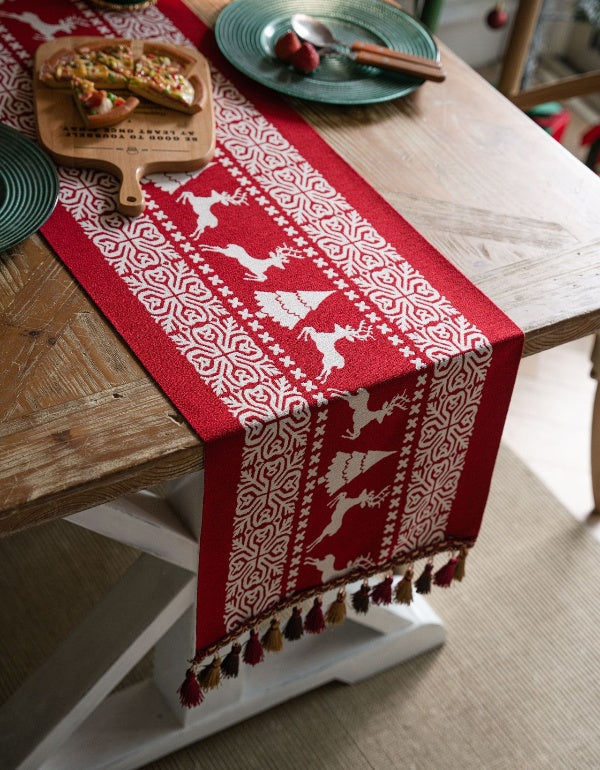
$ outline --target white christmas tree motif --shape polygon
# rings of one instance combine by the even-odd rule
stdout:
[[[373,490],[368,490],[364,489],[355,497],[348,497],[345,491],[341,492],[329,502],[329,506],[333,511],[330,522],[318,538],[317,538],[307,547],[307,551],[311,550],[326,537],[334,535],[341,529],[345,515],[352,507],[358,505],[362,508],[374,508],[379,507],[388,493],[389,487],[385,486],[378,494]]]
[[[54,39],[60,34],[70,34],[81,23],[76,16],[67,16],[55,23],[45,22],[36,14],[28,11],[19,13],[4,11],[0,11],[0,16],[13,19],[26,24],[35,30],[34,39],[49,40]]]
[[[239,262],[240,265],[246,268],[245,280],[251,280],[261,282],[267,281],[266,271],[270,268],[274,267],[282,269],[289,263],[290,258],[302,258],[302,253],[292,247],[284,246],[277,247],[274,252],[269,252],[269,257],[264,259],[257,259],[250,255],[243,247],[236,244],[229,244],[225,248],[203,244],[199,244],[199,247],[207,251],[219,253],[232,258]]]
[[[275,292],[254,292],[257,302],[265,313],[275,321],[285,328],[291,329],[301,320],[305,318],[311,310],[316,309],[333,291],[299,291],[293,292],[277,291]]]
[[[391,399],[385,402],[377,409],[371,410],[368,405],[370,394],[365,388],[359,388],[356,393],[336,391],[337,395],[346,400],[353,411],[353,427],[345,432],[341,437],[352,440],[358,438],[362,430],[373,421],[377,421],[380,425],[385,417],[389,416],[395,409],[401,409],[406,410],[410,403],[405,391],[403,394],[397,394]]]
[[[225,207],[232,205],[236,206],[247,205],[247,193],[239,187],[233,194],[212,190],[209,196],[195,196],[191,191],[183,191],[176,200],[179,202],[189,203],[197,217],[197,225],[191,237],[195,239],[199,238],[207,228],[216,228],[218,225],[218,218],[212,211],[212,207],[218,203]]]
[[[337,570],[335,568],[335,554],[328,554],[321,558],[309,557],[305,558],[305,563],[315,567],[321,574],[321,582],[326,583],[334,578],[338,577],[345,574],[354,568],[361,568],[365,569],[373,565],[370,555],[365,556],[359,556],[357,559],[348,561],[344,568]]]
[[[325,476],[320,479],[320,483],[325,483],[328,494],[332,494],[355,478],[364,473],[378,462],[395,452],[391,451],[370,450],[366,452],[353,451],[352,453],[340,452],[336,453]]]
[[[359,340],[364,341],[372,338],[372,327],[366,325],[364,321],[361,321],[357,330],[347,325],[343,327],[336,323],[332,332],[321,332],[312,327],[303,327],[297,338],[305,340],[312,339],[322,356],[322,372],[316,377],[317,381],[324,383],[334,369],[342,369],[345,364],[345,359],[337,350],[335,346],[337,342],[343,339],[351,341]]]

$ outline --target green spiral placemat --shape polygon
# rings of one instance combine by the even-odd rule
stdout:
[[[52,212],[56,204],[59,186],[56,170],[51,160],[35,143],[11,127],[0,123],[0,252],[21,242],[38,229],[45,222]]]
[[[217,42],[223,54],[234,66],[254,80],[275,90],[296,97],[333,104],[365,104],[385,101],[403,96],[415,90],[423,81],[417,78],[383,71],[373,67],[361,66],[339,55],[323,57],[317,70],[309,75],[301,75],[276,59],[273,52],[275,41],[291,27],[291,15],[300,12],[310,14],[327,23],[336,38],[349,44],[358,39],[400,50],[419,56],[436,59],[437,47],[430,34],[422,24],[406,13],[386,3],[359,4],[348,0],[334,0],[325,6],[320,0],[235,0],[219,14],[215,29]]]

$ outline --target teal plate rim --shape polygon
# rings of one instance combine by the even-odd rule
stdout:
[[[294,97],[331,104],[348,105],[368,104],[386,101],[407,95],[422,85],[423,80],[414,77],[384,72],[375,68],[363,66],[339,56],[323,57],[320,67],[309,75],[301,75],[275,58],[273,50],[277,38],[291,28],[291,16],[298,12],[310,14],[327,23],[337,38],[348,43],[360,39],[436,60],[439,50],[432,36],[422,23],[403,11],[381,0],[362,6],[352,0],[331,0],[327,4],[321,0],[234,0],[218,15],[215,27],[216,42],[222,53],[233,66],[252,79],[274,90]]]
[[[17,130],[0,122],[0,252],[20,243],[40,228],[52,213],[57,203],[59,191],[59,183],[57,171],[49,156],[33,141]]]

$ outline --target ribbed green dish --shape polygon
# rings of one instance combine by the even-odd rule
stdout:
[[[320,66],[310,75],[302,75],[276,59],[273,52],[276,40],[291,28],[291,18],[294,13],[306,13],[324,21],[331,29],[335,37],[343,42],[351,43],[358,39],[400,50],[419,56],[436,59],[438,53],[436,43],[426,28],[410,15],[382,1],[364,3],[354,0],[233,0],[218,16],[215,29],[217,42],[224,56],[239,70],[257,82],[290,96],[332,104],[367,104],[395,99],[413,91],[423,83],[421,79],[382,71],[376,68],[361,66],[339,55],[323,57]]]
[[[48,156],[31,140],[7,125],[0,123],[0,252],[23,241],[38,229],[48,218],[56,205],[59,189],[58,176],[54,165]]]

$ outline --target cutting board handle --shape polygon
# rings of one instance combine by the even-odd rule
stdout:
[[[135,169],[127,168],[121,175],[121,182],[117,206],[120,212],[128,216],[137,216],[142,213],[145,207],[144,199],[144,195],[139,181],[142,174],[142,168]]]

